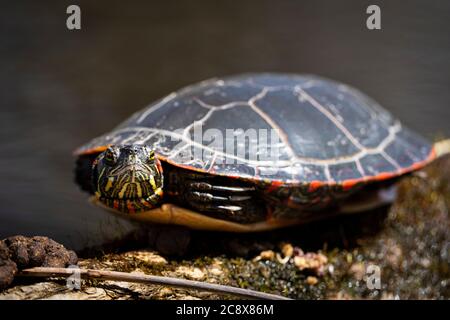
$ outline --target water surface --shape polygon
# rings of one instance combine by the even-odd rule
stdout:
[[[399,2],[377,1],[382,9],[382,31],[368,31],[365,26],[365,8],[371,3],[364,1],[349,1],[337,3],[330,1],[197,1],[122,2],[100,1],[79,1],[82,11],[82,31],[68,31],[65,26],[67,2],[24,1],[2,2],[0,9],[0,238],[13,234],[48,235],[74,248],[100,243],[119,236],[132,228],[130,224],[119,221],[87,203],[86,197],[73,182],[73,150],[91,138],[110,129],[136,110],[182,86],[211,77],[246,72],[264,71],[314,73],[356,86],[377,100],[409,126],[431,139],[442,136],[450,136],[449,118],[450,114],[450,52],[449,29],[450,1],[410,1],[407,6]]]

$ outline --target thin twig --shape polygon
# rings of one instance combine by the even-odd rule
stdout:
[[[66,278],[76,274],[85,279],[110,280],[159,285],[182,288],[199,290],[232,295],[250,299],[275,300],[292,300],[282,296],[229,286],[221,285],[170,277],[147,275],[139,275],[122,272],[87,269],[59,268],[55,268],[35,267],[37,268],[24,269],[17,276],[34,277],[62,277]]]

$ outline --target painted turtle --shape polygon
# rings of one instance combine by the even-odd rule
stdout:
[[[310,75],[263,74],[246,74],[220,79],[211,79],[185,88],[171,94],[136,113],[113,130],[89,142],[76,150],[77,160],[76,179],[83,189],[93,194],[95,203],[129,218],[145,221],[185,225],[192,228],[231,231],[260,231],[326,217],[336,213],[360,211],[391,201],[393,196],[385,190],[391,190],[397,177],[421,168],[449,149],[449,141],[434,145],[408,129],[374,101],[356,89],[334,81]]]

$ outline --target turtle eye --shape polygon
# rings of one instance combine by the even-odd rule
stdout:
[[[118,156],[118,150],[111,147],[109,147],[105,152],[104,157],[104,161],[109,165],[113,165],[117,162]]]
[[[147,146],[144,146],[143,150],[143,154],[145,158],[146,161],[150,163],[154,162],[155,155],[154,150]]]
[[[155,154],[154,150],[152,150],[148,149],[147,158],[148,162],[154,162],[155,158]]]

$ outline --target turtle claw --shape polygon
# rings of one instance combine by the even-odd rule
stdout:
[[[199,211],[207,214],[216,217],[239,222],[246,221],[250,221],[258,216],[259,221],[261,216],[260,211],[266,209],[257,205],[255,199],[255,187],[251,186],[241,186],[213,184],[208,182],[198,181],[189,181],[187,184],[187,189],[184,196],[192,208]]]
[[[192,182],[189,184],[192,189],[192,190],[205,191],[209,191],[230,192],[237,192],[235,193],[246,192],[254,191],[257,190],[253,187],[248,187],[228,186],[224,186],[214,185],[209,183],[203,182]]]
[[[187,194],[188,198],[194,201],[202,202],[206,203],[221,202],[237,202],[246,201],[252,199],[252,197],[248,195],[246,196],[239,195],[223,196],[217,196],[213,194],[194,191],[192,191]]]

